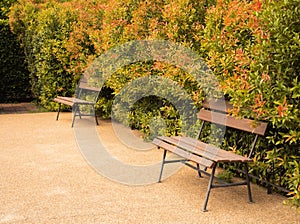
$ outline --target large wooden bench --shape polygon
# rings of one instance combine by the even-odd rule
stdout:
[[[95,119],[97,126],[98,124],[98,120],[96,114],[95,108],[100,90],[100,88],[97,88],[92,86],[88,84],[86,79],[83,77],[80,81],[78,85],[77,92],[74,97],[58,96],[53,100],[58,103],[59,103],[58,111],[57,113],[56,120],[58,120],[61,109],[61,105],[63,104],[72,107],[73,112],[72,123],[72,127],[74,126],[74,122],[76,117],[79,116],[80,118],[83,116],[93,116]],[[91,110],[91,112],[83,112],[83,108],[84,106],[86,111],[89,106]]]
[[[250,119],[239,119],[228,115],[224,113],[227,109],[231,108],[230,104],[226,103],[222,106],[216,101],[209,102],[205,101],[203,104],[204,108],[199,111],[198,118],[202,121],[199,133],[197,139],[189,138],[191,137],[176,136],[170,137],[160,136],[155,138],[153,142],[157,147],[164,149],[161,170],[158,182],[161,182],[164,165],[169,163],[180,162],[198,171],[199,177],[202,173],[210,176],[210,178],[202,211],[207,211],[207,205],[211,189],[214,188],[246,185],[248,192],[249,202],[253,202],[252,197],[248,172],[248,163],[252,161],[251,156],[258,138],[258,136],[264,136],[268,124],[264,122],[255,122]],[[239,130],[253,135],[253,141],[249,148],[249,155],[238,155],[233,152],[224,150],[214,145],[203,142],[199,140],[205,122],[208,122]],[[215,177],[215,173],[218,163],[239,163],[243,165],[245,177],[245,181],[230,183],[225,182]],[[166,157],[167,151],[168,151],[173,153],[183,158],[167,160]],[[207,171],[208,167],[212,169],[210,174]],[[213,183],[216,178],[218,183]]]

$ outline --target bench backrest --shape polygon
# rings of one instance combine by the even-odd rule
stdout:
[[[241,119],[233,117],[223,113],[212,111],[205,109],[201,109],[198,114],[198,118],[205,121],[217,124],[222,125],[243,131],[252,133],[264,136],[267,127],[267,123],[264,122],[260,122],[249,119]]]
[[[198,118],[204,121],[205,121],[217,124],[222,125],[243,131],[252,133],[260,135],[264,135],[267,128],[267,123],[265,122],[257,121],[250,119],[244,118],[242,119],[231,116],[228,114],[229,110],[233,109],[233,107],[228,101],[217,99],[210,99],[212,100],[205,99],[202,105],[203,109],[200,110],[198,114]]]
[[[101,89],[97,87],[93,87],[89,85],[85,82],[80,82],[79,84],[79,88],[82,89],[86,89],[92,91],[99,92]]]
[[[102,88],[96,87],[88,83],[88,82],[84,75],[79,82],[78,85],[77,91],[75,95],[76,98],[85,100],[93,102],[97,103],[96,102],[97,100],[100,92]]]
[[[212,99],[208,100],[207,98],[203,100],[202,106],[203,108],[208,109],[214,111],[224,112],[228,112],[229,110],[233,109],[233,106],[229,102],[225,100],[216,99]]]
[[[200,110],[198,114],[198,118],[203,121],[197,138],[199,139],[203,128],[204,122],[208,122],[232,128],[246,132],[255,134],[255,137],[250,149],[250,154],[249,152],[248,157],[250,157],[257,141],[258,135],[263,136],[265,133],[267,128],[267,124],[266,122],[251,120],[253,119],[242,118],[238,118],[231,116],[226,112],[233,108],[229,102],[222,100],[214,100],[210,101],[206,100],[203,103],[203,109]]]

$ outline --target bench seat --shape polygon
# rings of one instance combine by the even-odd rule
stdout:
[[[253,160],[247,157],[242,156],[229,151],[226,151],[217,147],[213,145],[204,143],[205,142],[198,141],[189,137],[181,137],[177,136],[171,137],[158,136],[157,138],[153,140],[153,143],[159,146],[164,143],[169,144],[175,146],[180,150],[184,151],[189,152],[194,155],[197,156],[203,157],[211,161],[216,162],[252,162]]]
[[[71,107],[75,105],[74,104],[90,105],[94,105],[94,102],[92,102],[84,100],[79,99],[72,97],[67,97],[59,96],[55,98],[54,101],[60,103],[71,106]]]

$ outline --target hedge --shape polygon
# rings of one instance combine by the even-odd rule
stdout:
[[[269,121],[268,133],[265,142],[261,142],[258,152],[254,157],[255,161],[252,172],[256,173],[260,176],[266,177],[268,173],[274,173],[272,179],[277,184],[291,189],[294,200],[299,203],[300,196],[299,191],[299,154],[300,127],[299,92],[300,32],[300,15],[299,0],[290,1],[267,1],[263,4],[259,1],[224,1],[209,9],[206,17],[207,21],[201,46],[208,64],[221,79],[221,84],[224,92],[234,106],[233,114],[237,116],[244,116],[256,119]]]
[[[300,36],[300,0],[248,0],[174,0],[159,0],[149,1],[127,0],[123,1],[119,0],[107,2],[103,0],[41,1],[20,0],[10,11],[10,26],[17,36],[24,50],[35,95],[42,106],[53,111],[58,107],[52,100],[57,95],[71,95],[80,76],[93,60],[108,50],[134,40],[166,40],[174,42],[192,50],[201,56],[213,71],[219,82],[224,95],[235,107],[231,112],[235,116],[241,116],[269,122],[267,137],[258,143],[251,172],[260,177],[260,181],[268,179],[277,185],[289,189],[289,201],[294,205],[299,207],[300,203],[299,145],[300,141],[300,85],[299,80]],[[194,76],[175,65],[168,64],[158,60],[134,63],[121,68],[108,79],[98,103],[98,110],[104,116],[109,116],[114,98],[130,83],[137,79],[148,76],[169,78],[190,95],[194,102],[194,107],[199,109],[206,92],[203,84],[196,81]],[[173,104],[165,99],[151,96],[137,101],[127,115],[115,114],[119,120],[141,130],[150,138],[156,134],[150,131],[156,121],[156,132],[172,135],[182,132],[182,120]],[[242,147],[245,137],[236,132],[233,137],[225,138],[223,144],[229,148],[233,145]],[[118,107],[116,101],[114,106]]]
[[[28,72],[24,53],[16,39],[17,36],[11,32],[9,25],[8,14],[9,8],[14,1],[4,0],[0,2],[0,69],[0,103],[14,102],[23,101],[27,101],[32,100],[29,72]]]

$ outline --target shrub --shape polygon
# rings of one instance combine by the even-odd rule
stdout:
[[[206,18],[206,25],[202,42],[202,50],[208,63],[220,78],[223,91],[234,106],[233,114],[237,116],[245,116],[260,120],[266,120],[270,123],[268,128],[267,141],[261,141],[255,157],[255,164],[252,171],[266,180],[269,174],[273,174],[272,180],[279,185],[291,189],[295,204],[299,204],[299,184],[290,176],[299,176],[295,163],[299,158],[300,127],[299,120],[299,63],[300,42],[299,37],[299,1],[265,1],[263,5],[259,0],[251,1],[234,1],[218,1],[217,5],[209,9]]]
[[[48,109],[53,109],[55,106],[51,100],[58,94],[63,95],[71,95],[74,91],[76,83],[79,78],[78,74],[71,73],[65,68],[68,68],[70,63],[69,57],[70,53],[66,50],[65,45],[71,32],[73,23],[76,18],[70,4],[65,4],[61,5],[54,2],[35,4],[23,0],[20,4],[16,5],[12,11],[11,22],[14,32],[18,34],[27,56],[28,65],[34,94],[40,105]]]
[[[8,102],[23,101],[27,101],[32,99],[31,92],[28,70],[26,69],[25,56],[23,51],[16,40],[16,36],[10,31],[8,16],[9,8],[14,1],[9,1],[5,0],[0,2],[0,62],[0,80],[1,78],[0,87],[0,102]]]

